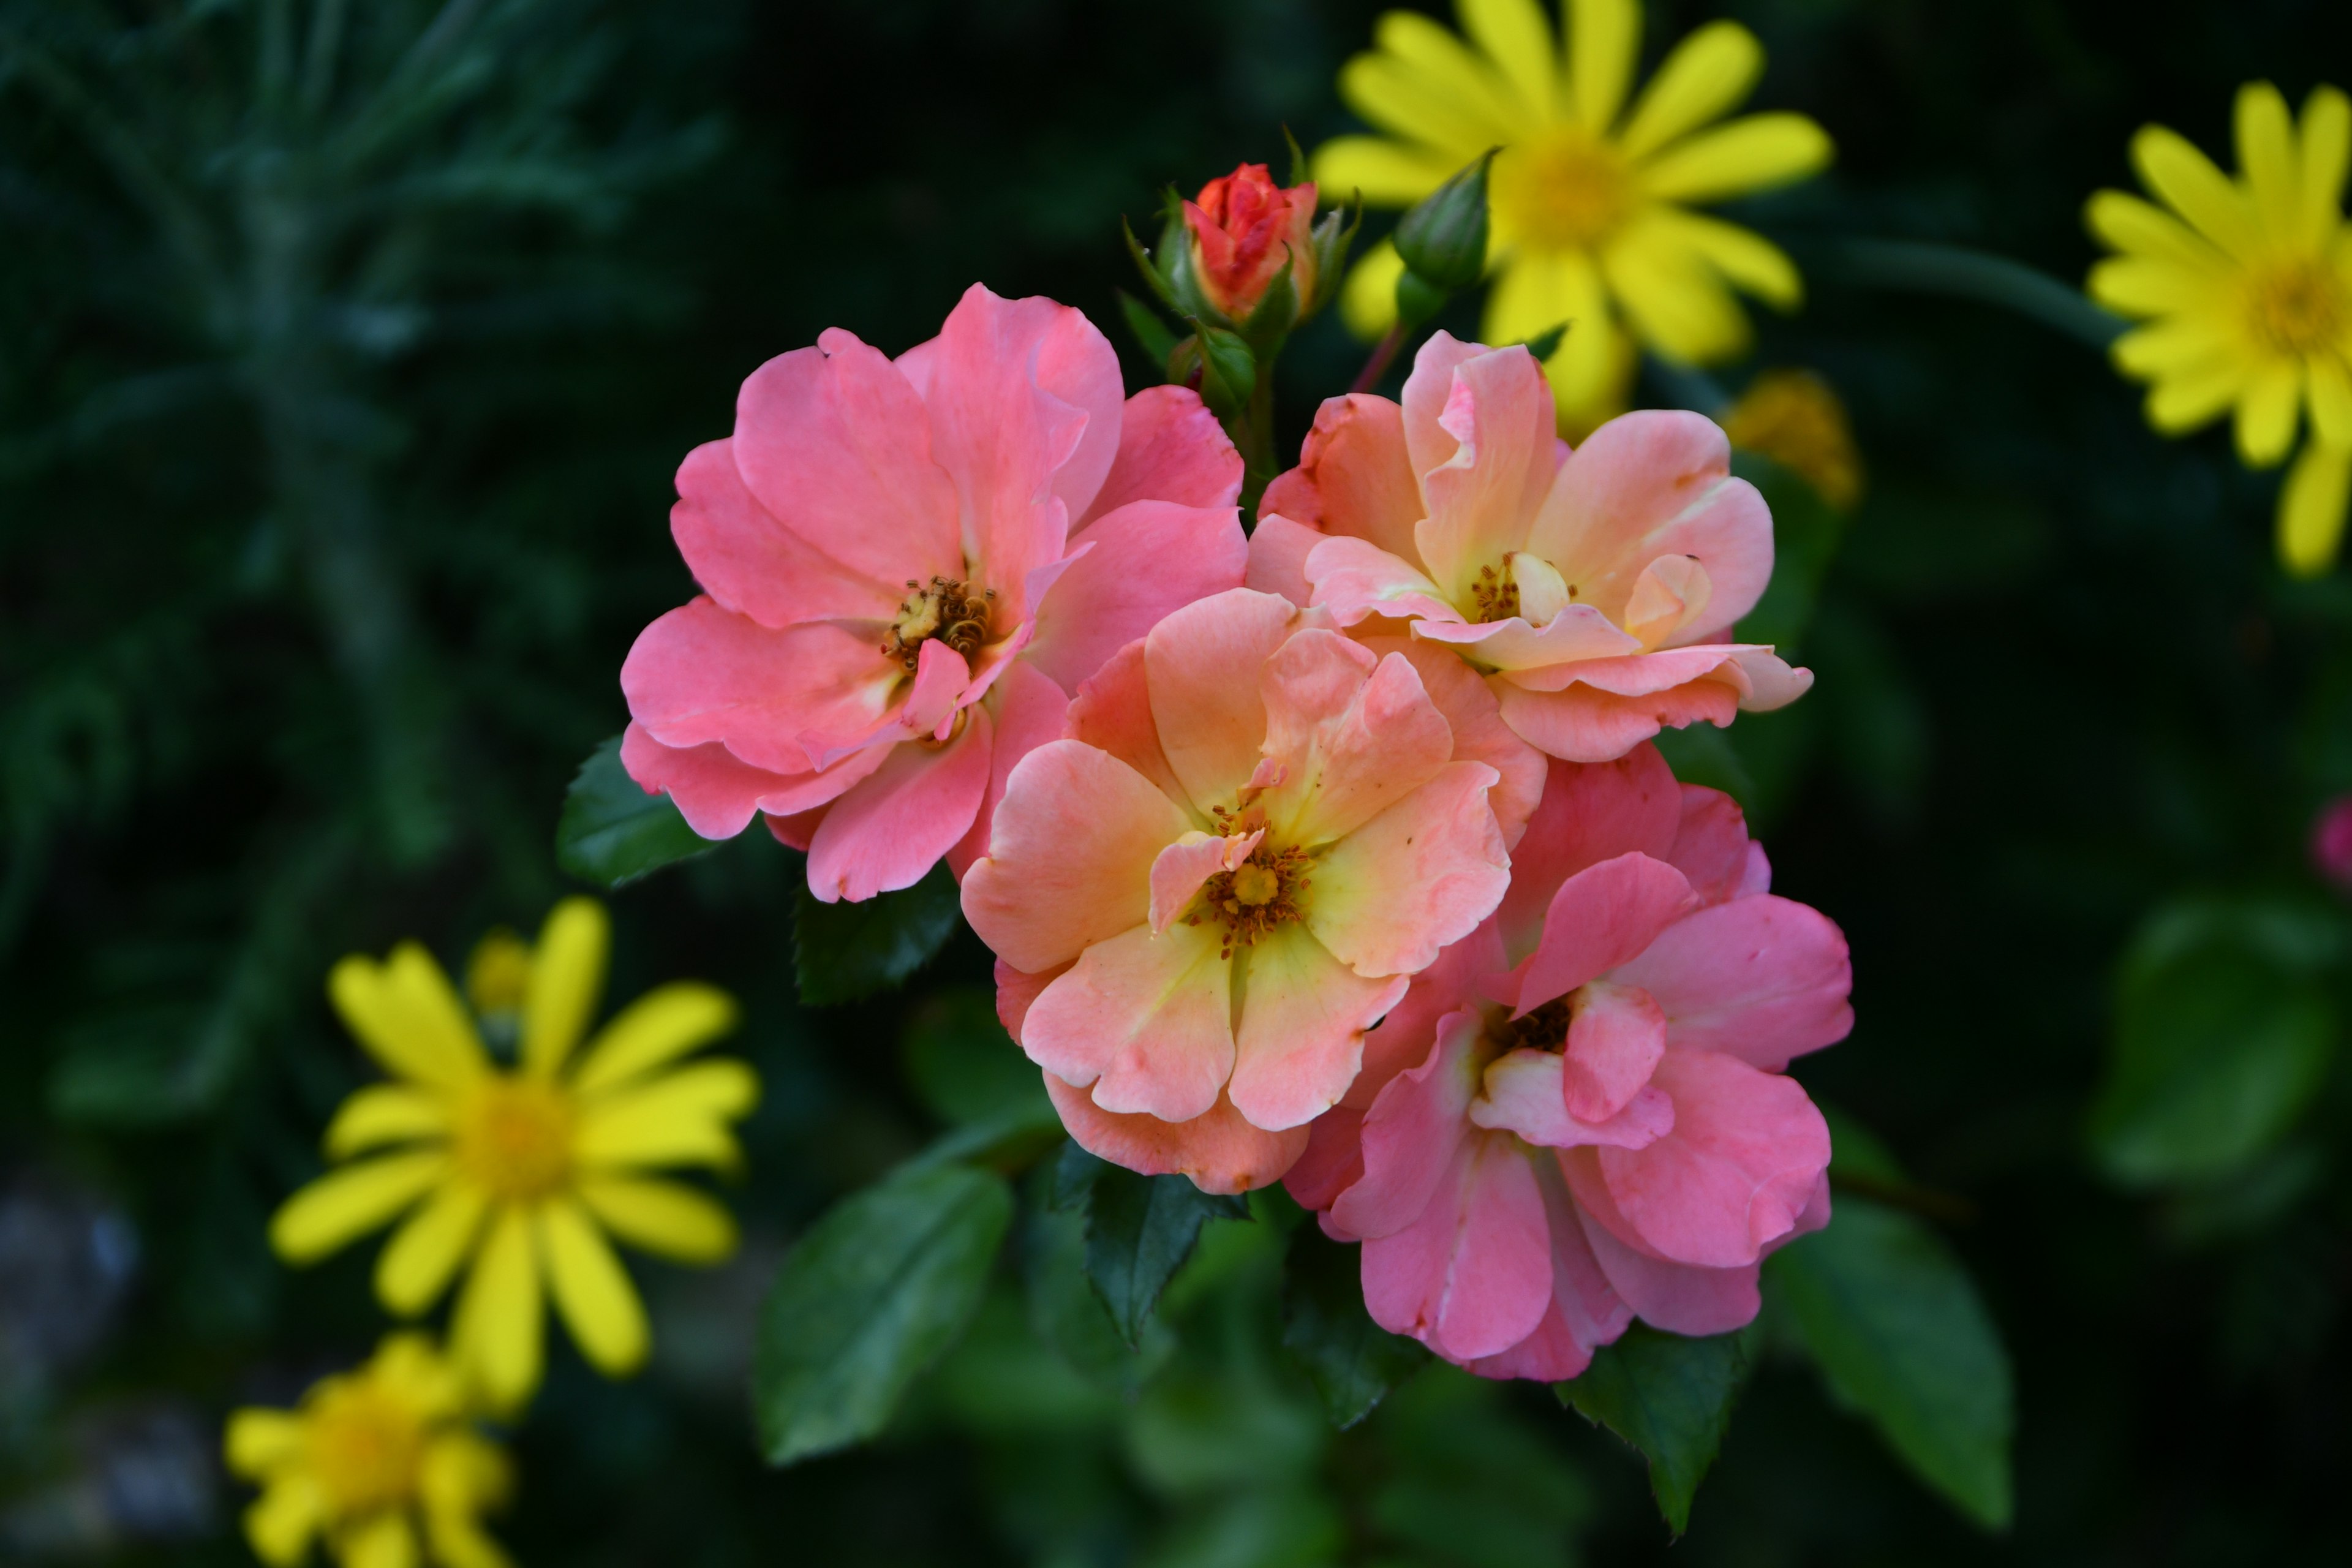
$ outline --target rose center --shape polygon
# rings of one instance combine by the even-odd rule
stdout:
[[[306,1452],[330,1512],[341,1519],[362,1515],[406,1501],[415,1493],[424,1443],[421,1426],[412,1414],[370,1389],[353,1388],[339,1390],[321,1401],[308,1426]]]
[[[2248,285],[2247,311],[2253,334],[2279,353],[2302,356],[2326,351],[2339,345],[2352,323],[2352,301],[2339,276],[2323,260],[2300,258],[2252,275]]]
[[[1493,167],[1490,187],[1496,215],[1507,233],[1541,250],[1591,249],[1612,234],[1629,215],[1633,194],[1627,168],[1614,150],[1580,131],[1563,128],[1502,153]]]
[[[910,591],[887,632],[880,650],[911,673],[919,668],[920,646],[937,638],[969,660],[991,639],[996,590],[934,575],[927,585],[910,578],[905,585]]]
[[[459,1117],[455,1142],[457,1161],[466,1173],[496,1197],[526,1201],[562,1188],[570,1174],[572,1114],[566,1097],[553,1086],[518,1077],[496,1077],[481,1084]]]
[[[1478,577],[1471,585],[1470,591],[1476,624],[1485,624],[1508,619],[1520,614],[1519,591],[1517,583],[1509,576],[1507,565],[1499,572],[1496,566],[1481,567]]]
[[[1523,1017],[1511,1022],[1507,1014],[1492,1032],[1499,1035],[1505,1049],[1524,1048],[1555,1052],[1563,1049],[1573,1016],[1570,996],[1562,996],[1543,1004]]]
[[[1303,919],[1303,897],[1311,885],[1312,858],[1297,847],[1276,849],[1262,842],[1244,863],[1232,870],[1217,873],[1202,885],[1202,907],[1185,920],[1187,924],[1198,925],[1204,916],[1216,919],[1224,928],[1220,956],[1230,956],[1236,944],[1248,948],[1279,927]]]

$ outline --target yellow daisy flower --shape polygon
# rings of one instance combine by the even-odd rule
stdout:
[[[541,1377],[544,1288],[587,1359],[608,1375],[625,1375],[642,1363],[649,1344],[644,1308],[605,1234],[681,1262],[711,1263],[733,1251],[736,1228],[724,1208],[691,1187],[646,1174],[650,1167],[740,1165],[740,1152],[729,1126],[757,1101],[758,1079],[741,1061],[717,1058],[678,1068],[677,1059],[732,1028],[737,1010],[727,994],[697,982],[664,984],[623,1010],[575,1057],[602,991],[610,925],[597,902],[572,898],[553,910],[526,965],[514,1068],[497,1066],[438,963],[416,942],[402,943],[382,964],[358,954],[341,961],[328,981],[331,999],[355,1037],[401,1081],[362,1089],[343,1104],[324,1137],[330,1159],[351,1161],[295,1194],[272,1219],[272,1244],[290,1263],[310,1263],[408,1212],[377,1262],[375,1289],[388,1309],[408,1316],[428,1310],[467,1258],[472,1264],[451,1320],[451,1352],[500,1409],[516,1407]],[[511,952],[495,963],[513,973]]]
[[[2129,151],[2143,184],[2164,206],[2111,189],[2094,194],[2085,211],[2092,233],[2120,253],[2093,267],[2089,293],[2108,309],[2148,322],[2116,340],[2113,358],[2124,374],[2150,383],[2146,416],[2160,434],[2182,435],[2233,411],[2237,451],[2250,467],[2276,466],[2291,452],[2306,406],[2313,434],[2283,489],[2277,542],[2284,565],[2302,575],[2322,572],[2333,562],[2345,523],[2347,470],[2352,468],[2352,233],[2340,205],[2352,143],[2352,107],[2342,91],[2323,85],[2306,99],[2299,132],[2281,94],[2267,81],[2242,87],[2234,107],[2239,176],[2231,179],[2177,132],[2151,124],[2136,134]]]
[[[1738,399],[1716,416],[1734,447],[1769,458],[1804,479],[1837,511],[1850,511],[1860,500],[1864,481],[1862,462],[1845,406],[1829,384],[1811,372],[1795,369],[1772,369],[1759,373]]]
[[[419,1334],[387,1336],[370,1363],[352,1372],[322,1379],[305,1394],[299,1410],[245,1408],[233,1413],[226,1428],[225,1455],[228,1469],[264,1489],[244,1517],[246,1534],[263,1562],[282,1568],[304,1562],[318,1539],[344,1568],[413,1568],[422,1560],[454,1568],[508,1568],[509,1559],[481,1530],[477,1515],[503,1502],[511,1486],[504,1453],[472,1428],[458,1376]]]
[[[1564,426],[1588,429],[1622,407],[1635,357],[1633,341],[1689,364],[1721,362],[1745,350],[1750,331],[1733,288],[1787,310],[1801,301],[1801,279],[1785,253],[1750,231],[1686,209],[1790,183],[1824,168],[1833,153],[1828,134],[1801,113],[1764,113],[1715,124],[1747,99],[1765,64],[1760,44],[1744,26],[1718,20],[1684,38],[1628,110],[1642,28],[1640,0],[1568,0],[1563,50],[1538,0],[1456,0],[1467,43],[1418,13],[1388,12],[1376,26],[1377,47],[1344,66],[1339,88],[1351,109],[1391,136],[1342,136],[1317,151],[1312,172],[1326,191],[1359,190],[1370,205],[1410,206],[1491,147],[1502,148],[1490,174],[1492,285],[1482,331],[1492,343],[1532,339],[1566,321],[1570,327],[1547,365]],[[1367,337],[1388,328],[1401,262],[1391,246],[1381,246],[1353,273],[1340,300],[1344,319]]]

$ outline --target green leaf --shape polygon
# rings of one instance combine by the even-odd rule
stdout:
[[[1389,1332],[1370,1318],[1364,1305],[1358,1247],[1333,1242],[1313,1226],[1301,1226],[1293,1235],[1284,1279],[1282,1342],[1313,1384],[1333,1426],[1343,1430],[1359,1423],[1391,1391],[1430,1360],[1430,1352],[1415,1340]]]
[[[1223,420],[1236,417],[1247,407],[1255,387],[1257,370],[1255,356],[1248,343],[1234,331],[1197,322],[1195,338],[1202,368],[1201,394],[1204,403]]]
[[[1562,321],[1541,332],[1522,341],[1533,358],[1541,363],[1549,360],[1558,350],[1573,323]]]
[[[807,1005],[830,1005],[853,1001],[904,982],[930,960],[950,939],[961,917],[957,884],[942,863],[914,886],[862,901],[822,902],[803,885],[798,893],[793,923],[793,956],[801,1000]]]
[[[1073,1142],[1065,1152],[1055,1173],[1055,1204],[1069,1207],[1083,1200],[1086,1215],[1086,1271],[1120,1334],[1129,1345],[1138,1345],[1165,1286],[1192,1253],[1202,1224],[1210,1218],[1248,1219],[1248,1205],[1238,1196],[1205,1194],[1182,1175],[1144,1176],[1087,1155]]]
[[[1040,1205],[1025,1214],[1022,1237],[1022,1270],[1029,1322],[1037,1338],[1051,1347],[1067,1365],[1089,1382],[1124,1394],[1134,1394],[1176,1349],[1175,1335],[1157,1321],[1148,1327],[1138,1346],[1122,1340],[1100,1295],[1089,1285],[1085,1269],[1085,1222],[1081,1215]],[[1033,1175],[1032,1198],[1039,1186],[1050,1186],[1054,1171],[1042,1167]]]
[[[1675,1537],[1685,1533],[1697,1488],[1717,1455],[1738,1394],[1750,1365],[1752,1330],[1700,1338],[1675,1335],[1635,1322],[1618,1341],[1597,1351],[1586,1371],[1574,1380],[1554,1385],[1557,1397],[1596,1424],[1605,1426],[1645,1456],[1654,1500]]]
[[[1908,1468],[1976,1521],[1995,1530],[2006,1525],[2011,1514],[2011,1443],[2013,1417],[2011,1368],[2001,1341],[1964,1268],[1932,1228],[1909,1215],[1852,1196],[1840,1196],[1831,1226],[1773,1255],[1766,1277],[1796,1325],[1838,1404],[1868,1417]]]
[[[1174,331],[1146,305],[1123,289],[1114,289],[1123,319],[1139,345],[1165,375],[1180,340]]]
[[[2121,965],[2110,1063],[2089,1122],[2092,1145],[2106,1174],[2122,1185],[2141,1188],[2227,1178],[2275,1147],[2318,1089],[2335,1050],[2338,1019],[2320,973],[2339,947],[2333,920],[2290,904],[2197,900],[2161,910],[2141,929]]]
[[[1055,1119],[1039,1070],[1011,1038],[997,1016],[993,994],[987,987],[958,987],[934,994],[917,1010],[903,1042],[902,1056],[907,1078],[927,1109],[945,1123],[962,1124],[1022,1116],[1051,1121]]]
[[[607,889],[617,889],[672,864],[709,852],[717,846],[693,832],[668,796],[648,794],[628,775],[620,760],[620,737],[604,742],[583,764],[569,788],[557,828],[555,847],[558,864],[570,875]]]
[[[1012,1193],[1002,1177],[960,1165],[940,1165],[898,1175],[841,1201],[800,1238],[781,1266],[763,1307],[756,1353],[754,1390],[763,1450],[772,1464],[782,1465],[845,1447],[881,1432],[911,1382],[950,1348],[979,1301],[1013,1212]]]

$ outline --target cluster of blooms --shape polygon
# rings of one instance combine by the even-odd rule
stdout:
[[[960,877],[965,915],[998,956],[999,1009],[1080,1144],[1126,1166],[1234,1193],[1285,1179],[1334,1236],[1362,1241],[1366,1301],[1380,1322],[1492,1375],[1570,1376],[1636,1313],[1675,1331],[1715,1332],[1753,1315],[1760,1256],[1826,1217],[1827,1127],[1784,1066],[1848,1030],[1846,946],[1827,919],[1769,892],[1767,863],[1727,796],[1675,784],[1650,738],[1799,697],[1811,675],[1725,634],[1764,592],[1772,566],[1771,519],[1710,420],[1669,411],[1622,416],[1569,449],[1542,368],[1523,346],[1493,350],[1440,334],[1422,349],[1400,402],[1353,395],[1325,405],[1297,467],[1272,483],[1246,541],[1234,506],[1241,465],[1192,392],[1160,386],[1122,401],[1110,347],[1076,310],[971,289],[935,340],[892,362],[842,331],[763,366],[746,384],[732,440],[699,448],[683,467],[674,531],[707,595],[647,628],[623,675],[634,718],[623,759],[707,834],[736,832],[756,813],[807,854],[815,895],[854,899],[912,883],[942,856]]]
[[[713,1263],[734,1251],[736,1229],[727,1211],[698,1190],[649,1172],[685,1165],[734,1170],[742,1161],[729,1124],[750,1111],[759,1089],[751,1069],[735,1059],[681,1060],[733,1027],[737,1008],[727,994],[695,982],[668,983],[636,999],[583,1046],[602,994],[611,932],[602,906],[576,897],[556,906],[534,947],[503,931],[484,940],[468,971],[471,1012],[422,945],[404,942],[384,961],[349,956],[330,975],[329,997],[355,1037],[395,1079],[352,1093],[324,1134],[328,1156],[345,1163],[289,1197],[272,1221],[271,1242],[289,1263],[309,1263],[407,1213],[376,1263],[375,1289],[384,1307],[407,1318],[428,1310],[471,1260],[452,1318],[446,1355],[416,1332],[393,1334],[365,1367],[316,1384],[296,1412],[247,1408],[231,1416],[226,1445],[229,1468],[265,1488],[246,1518],[247,1539],[266,1563],[291,1565],[319,1540],[348,1568],[408,1568],[425,1555],[451,1568],[499,1568],[508,1561],[477,1522],[510,1488],[504,1457],[476,1427],[480,1416],[516,1416],[541,1383],[547,1297],[589,1363],[610,1377],[635,1372],[651,1346],[645,1309],[608,1237],[682,1263]]]

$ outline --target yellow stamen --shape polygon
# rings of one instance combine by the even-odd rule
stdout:
[[[562,1188],[570,1179],[573,1112],[566,1093],[554,1085],[518,1076],[494,1075],[478,1083],[458,1111],[454,1142],[456,1159],[467,1174],[494,1196],[509,1200],[530,1200]]]
[[[2324,258],[2296,258],[2252,272],[2246,279],[2245,305],[2250,329],[2258,339],[2281,354],[2304,357],[2340,348],[2352,323],[2352,304],[2342,279]]]
[[[972,584],[935,575],[927,585],[908,579],[905,585],[912,591],[887,631],[879,650],[896,660],[910,674],[919,668],[920,644],[937,638],[970,660],[992,637],[995,589],[979,589]]]
[[[424,1428],[415,1413],[365,1383],[345,1382],[321,1392],[314,1406],[307,1436],[311,1469],[331,1516],[347,1519],[403,1503],[416,1494],[424,1442]]]
[[[1624,160],[1613,148],[1572,127],[1559,127],[1504,152],[1493,165],[1490,188],[1498,227],[1509,237],[1543,251],[1589,250],[1613,233],[1629,215],[1633,205],[1632,184]]]

